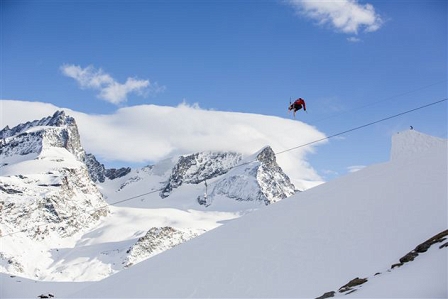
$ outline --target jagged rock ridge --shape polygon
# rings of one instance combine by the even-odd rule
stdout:
[[[131,171],[131,167],[123,167],[118,169],[112,168],[107,170],[104,165],[97,161],[96,157],[92,154],[86,154],[85,162],[88,168],[90,176],[94,182],[104,183],[107,178],[111,180],[122,177],[126,175]]]
[[[57,147],[64,148],[75,156],[78,160],[83,161],[85,157],[85,153],[82,147],[77,126],[74,118],[67,116],[64,111],[56,111],[53,116],[18,125],[10,129],[7,125],[0,133],[0,155],[7,157],[15,155],[26,155],[32,153],[39,154],[44,148]]]

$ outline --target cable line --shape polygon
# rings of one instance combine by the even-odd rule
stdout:
[[[448,100],[448,98],[446,98],[441,100],[424,105],[419,107],[402,112],[382,119],[365,124],[354,128],[349,129],[345,131],[334,134],[308,143],[304,144],[291,148],[275,153],[277,155],[297,149],[303,147],[332,138],[338,136],[357,130],[388,120],[394,118],[425,108],[430,106],[435,105]]]

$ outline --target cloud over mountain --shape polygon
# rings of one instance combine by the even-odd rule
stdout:
[[[76,119],[79,129],[83,146],[87,152],[95,154],[103,163],[152,163],[172,156],[209,150],[216,151],[234,151],[249,155],[267,145],[271,146],[274,152],[280,152],[313,141],[323,139],[325,135],[312,126],[299,121],[270,116],[244,113],[228,112],[205,110],[196,105],[182,103],[176,107],[145,105],[121,108],[112,114],[102,115],[92,115],[65,109],[66,113]],[[42,103],[3,100],[2,105],[5,112],[1,126],[12,126],[30,119],[39,119],[64,108]],[[306,162],[306,155],[312,154],[321,142],[277,155],[277,162],[291,178],[316,181],[321,179],[314,169]],[[26,110],[26,114],[17,113]]]

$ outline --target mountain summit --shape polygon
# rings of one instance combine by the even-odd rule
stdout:
[[[32,153],[39,154],[44,150],[51,147],[64,148],[76,157],[79,161],[83,161],[85,157],[85,153],[82,148],[78,129],[74,118],[67,116],[64,111],[56,111],[53,116],[18,125],[12,128],[6,127],[0,131],[0,153],[4,158],[16,155],[24,156]]]

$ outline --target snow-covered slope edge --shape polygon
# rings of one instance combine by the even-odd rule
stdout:
[[[332,289],[336,289],[357,277],[366,277],[382,268],[387,269],[408,251],[435,234],[445,230],[447,225],[447,148],[446,141],[436,146],[416,151],[407,159],[396,159],[386,163],[368,167],[358,172],[298,194],[269,207],[255,212],[220,227],[191,241],[90,286],[81,291],[73,293],[72,297],[301,297],[315,298]],[[412,263],[399,268],[395,273],[408,277],[412,275],[420,283],[410,287],[398,283],[380,291],[391,296],[412,297],[416,288],[427,297],[446,297],[447,257],[446,249],[439,249],[426,253],[428,257],[434,252],[440,252],[437,263],[432,263],[433,267],[419,267],[424,272],[416,273],[406,269],[413,269]],[[401,133],[401,138],[414,138],[416,132]],[[433,284],[428,284],[428,279],[418,279],[415,275],[419,277],[432,277]],[[373,281],[369,287],[375,290],[368,294],[376,294]],[[415,262],[424,262],[425,254]],[[355,295],[362,295],[361,287]]]

